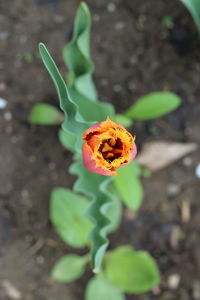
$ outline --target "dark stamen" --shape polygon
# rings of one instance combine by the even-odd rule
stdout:
[[[110,163],[116,159],[117,159],[122,156],[123,146],[122,142],[118,137],[116,140],[112,138],[113,139],[110,139],[104,140],[99,148],[99,152],[101,152],[103,156],[104,159]]]

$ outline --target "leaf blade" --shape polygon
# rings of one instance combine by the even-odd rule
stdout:
[[[154,92],[149,94],[148,94],[138,99],[135,104],[128,109],[125,113],[125,117],[126,116],[135,120],[148,120],[159,117],[170,112],[174,110],[179,106],[181,102],[179,97],[176,95],[172,93],[168,92]]]
[[[81,137],[84,131],[95,123],[86,122],[81,116],[77,106],[70,97],[68,91],[67,87],[55,63],[44,44],[40,43],[39,45],[39,49],[43,62],[51,77],[53,81],[57,91],[59,98],[60,103],[60,107],[63,111],[65,115],[65,119],[62,125],[63,129],[67,131],[76,137],[76,141],[75,151],[80,152],[82,142]]]
[[[193,19],[200,34],[200,4],[199,0],[180,0],[186,7],[189,11],[192,16]]]
[[[87,214],[94,224],[92,231],[90,233],[89,237],[91,244],[91,261],[94,273],[98,273],[100,271],[103,258],[105,252],[109,242],[106,236],[110,227],[110,221],[107,216],[108,209],[111,204],[113,199],[113,195],[108,191],[108,186],[113,178],[106,178],[102,175],[96,174],[90,172],[83,166],[81,158],[70,167],[70,173],[77,175],[78,179],[74,186],[74,190],[81,193],[85,195],[90,199],[91,203],[88,209]]]
[[[124,291],[130,293],[134,293],[138,294],[146,292],[150,290],[154,287],[158,286],[160,280],[159,271],[155,262],[151,256],[147,252],[143,251],[136,251],[132,250],[130,246],[124,246],[116,249],[109,254],[106,259],[106,263],[105,270],[106,274],[111,282],[116,286],[120,288]]]
[[[88,207],[88,203],[86,199],[70,190],[62,188],[56,188],[51,192],[50,207],[50,218],[57,232],[63,240],[71,246],[79,248],[88,245],[88,239],[87,237],[92,225],[90,221],[86,218],[85,213]]]
[[[70,254],[63,257],[57,261],[53,268],[51,272],[51,278],[55,280],[61,282],[66,282],[64,283],[71,282],[75,280],[76,280],[82,276],[85,270],[85,264],[87,263],[87,259],[83,256],[82,257],[77,255],[71,254]]]
[[[71,42],[65,46],[63,50],[63,54],[64,60],[68,68],[70,75],[72,79],[69,90],[71,96],[75,101],[85,120],[90,121],[101,121],[114,114],[114,107],[110,104],[97,101],[97,93],[92,78],[92,74],[94,70],[94,65],[91,59],[90,54],[90,38],[91,18],[89,10],[86,3],[82,2],[80,5],[76,15],[74,27],[73,37]]]
[[[137,165],[135,161],[134,161],[129,164],[128,165],[123,167],[118,170],[118,174],[114,179],[114,184],[122,200],[126,205],[129,209],[136,211],[139,209],[142,202],[143,194],[143,188],[141,183],[139,179],[139,170]]]
[[[117,288],[112,285],[105,277],[101,276],[96,276],[90,280],[86,288],[85,296],[85,300],[109,300],[113,299],[114,300],[125,300],[125,297],[121,291]]]
[[[70,134],[69,132],[65,131],[62,129],[61,128],[58,132],[58,137],[61,144],[66,148],[72,152],[73,152],[76,144],[76,138],[75,136]]]
[[[51,105],[44,103],[38,103],[33,106],[30,113],[29,118],[28,118],[30,123],[34,124],[43,125],[56,125],[62,123],[64,117],[62,113],[55,107]]]

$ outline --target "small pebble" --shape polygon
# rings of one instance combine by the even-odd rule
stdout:
[[[170,183],[167,187],[167,194],[170,196],[175,196],[179,194],[181,190],[180,186],[176,184],[171,183],[171,185]]]
[[[5,83],[4,82],[0,82],[0,90],[1,92],[5,91],[7,87]],[[2,99],[6,101],[8,100]],[[0,99],[1,99],[1,98],[0,97]]]
[[[111,13],[113,13],[116,9],[116,5],[113,3],[109,3],[107,6],[107,11]]]
[[[179,274],[173,274],[169,276],[167,282],[169,288],[173,290],[176,290],[178,287],[180,282],[180,278],[181,279]]]
[[[117,84],[115,84],[113,88],[113,91],[117,93],[119,93],[122,89],[121,85]]]
[[[108,79],[104,78],[102,80],[101,78],[100,84],[103,86],[107,86],[108,84]]]
[[[11,143],[16,144],[18,141],[18,137],[16,136],[12,136],[10,139]]]
[[[29,197],[29,193],[28,190],[24,189],[21,191],[21,194],[22,198],[28,198]]]
[[[54,16],[54,21],[59,24],[63,23],[65,20],[63,17],[63,16],[57,14],[55,15]]]
[[[129,59],[131,60],[129,61],[131,65],[136,65],[138,61],[138,60],[137,56],[133,56]]]
[[[93,21],[95,22],[99,22],[100,18],[101,17],[97,14],[94,14],[93,17]]]
[[[115,29],[118,30],[120,30],[124,28],[125,24],[122,22],[117,22],[115,25]]]
[[[5,280],[4,279],[1,283],[1,284],[5,291],[7,297],[8,295],[9,299],[17,300],[22,299],[22,295],[20,291],[9,281]]]
[[[0,98],[0,109],[4,109],[7,105],[7,100],[3,98]]]
[[[200,165],[199,163],[196,167],[195,172],[196,177],[199,178],[200,178]]]
[[[38,264],[42,265],[44,262],[44,257],[40,255],[41,256],[37,256],[36,260]]]
[[[21,35],[19,38],[19,42],[22,44],[26,43],[28,38],[26,35]]]
[[[57,180],[58,179],[58,175],[55,171],[53,174],[52,172],[51,178],[52,176],[52,180]]]
[[[50,170],[54,170],[56,168],[56,164],[54,162],[50,162],[48,165],[48,166]]]
[[[2,41],[6,40],[9,36],[9,32],[5,31],[1,31],[3,32],[0,32],[0,40]]]
[[[32,156],[29,157],[29,161],[30,163],[34,163],[36,161],[36,157],[32,155]]]
[[[128,83],[128,88],[131,92],[132,91],[136,90],[137,86],[136,86],[135,82],[131,81]]]
[[[193,296],[194,300],[200,300],[200,282],[198,281],[194,281],[193,286]]]
[[[187,167],[192,165],[192,158],[190,157],[185,157],[184,159],[183,157],[182,163],[183,161],[183,165]]]
[[[12,119],[12,113],[9,111],[8,111],[4,113],[4,119],[7,121],[11,121]]]

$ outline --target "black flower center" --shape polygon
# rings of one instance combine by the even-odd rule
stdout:
[[[99,148],[99,152],[101,152],[103,156],[103,157],[106,161],[111,162],[118,158],[122,156],[123,146],[122,142],[119,138],[115,139],[113,138],[109,138],[111,139],[104,140]]]

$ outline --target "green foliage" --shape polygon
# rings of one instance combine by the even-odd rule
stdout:
[[[107,116],[125,126],[129,126],[133,123],[132,119],[147,119],[164,114],[178,106],[179,98],[171,93],[154,93],[153,101],[150,93],[147,98],[141,99],[123,115],[114,115],[114,109],[110,104],[98,102],[95,88],[92,80],[93,64],[90,57],[90,32],[91,18],[86,4],[82,2],[76,16],[73,37],[72,41],[64,48],[63,55],[69,70],[68,79],[68,87],[63,79],[55,63],[44,44],[39,45],[40,55],[54,83],[59,97],[60,107],[64,114],[62,128],[59,132],[59,139],[64,146],[74,153],[74,162],[70,168],[70,174],[76,174],[78,178],[74,185],[74,192],[61,188],[54,189],[51,196],[50,216],[56,230],[64,241],[74,247],[91,246],[91,262],[94,272],[98,273],[102,267],[102,263],[108,244],[107,234],[118,228],[121,218],[121,204],[116,194],[116,189],[128,207],[137,210],[141,203],[143,191],[139,180],[140,170],[135,162],[119,170],[119,175],[114,178],[91,173],[83,166],[81,156],[82,134],[96,122],[105,120]],[[153,260],[144,252],[135,252],[129,247],[129,251],[125,251],[125,260],[120,255],[120,250],[112,251],[105,260],[106,271],[111,283],[104,277],[97,277],[88,284],[86,299],[92,299],[94,292],[100,290],[95,297],[101,295],[101,299],[116,299],[121,300],[125,297],[118,289],[113,287],[112,284],[124,289],[124,291],[139,292],[149,289],[159,282],[159,275]],[[81,276],[84,270],[87,259],[73,255],[69,255],[62,258],[55,266],[52,272],[52,277],[57,280],[65,282],[73,281]],[[85,218],[85,211],[93,222],[94,226]],[[130,260],[129,268],[126,258],[126,253]],[[119,272],[123,273],[124,279],[120,276]],[[115,268],[116,276],[112,275]],[[117,260],[119,264],[117,271]],[[91,231],[88,238],[88,231]],[[130,288],[130,281],[133,286]],[[86,199],[78,193],[88,198]]]
[[[61,124],[64,119],[64,117],[62,113],[55,107],[51,105],[44,103],[38,103],[40,104],[35,104],[32,108],[31,112],[29,116],[29,122],[34,124],[43,125],[52,125]]]
[[[80,159],[79,167],[75,168],[75,174],[82,178],[85,176],[84,184],[80,186],[80,191],[87,196],[89,196],[93,201],[89,210],[89,215],[94,222],[95,226],[90,235],[90,238],[92,246],[91,253],[92,251],[92,265],[95,272],[99,272],[104,253],[108,245],[108,241],[106,237],[107,231],[109,227],[109,219],[105,215],[105,207],[107,210],[107,204],[112,201],[112,195],[107,192],[107,188],[109,180],[103,176],[92,174],[84,168]],[[69,95],[67,87],[46,47],[42,44],[40,44],[39,48],[42,59],[53,80],[59,96],[60,104],[61,109],[65,112],[65,120],[63,124],[63,129],[65,130],[76,138],[75,151],[80,153],[82,141],[81,136],[86,129],[90,127],[93,123],[86,122],[81,115],[77,105]],[[89,174],[85,174],[86,170]],[[101,188],[104,187],[104,192]],[[93,180],[95,183],[93,186]],[[91,187],[95,187],[95,189]]]
[[[198,0],[180,0],[186,7],[189,11],[192,16],[195,23],[199,32],[200,32],[200,1]]]
[[[124,246],[119,248],[118,248],[107,255],[106,258],[105,270],[108,278],[114,285],[120,288],[124,291],[130,293],[142,293],[147,291],[155,287],[159,284],[159,272],[155,262],[151,256],[147,252],[141,251],[135,251],[129,246]]]
[[[74,186],[74,190],[80,193],[84,193],[91,201],[91,204],[87,213],[89,218],[93,221],[94,227],[91,232],[89,236],[91,243],[91,253],[92,257],[91,262],[94,269],[93,270],[96,274],[100,271],[103,258],[105,252],[108,245],[108,240],[106,236],[110,228],[110,221],[107,217],[106,213],[113,200],[114,195],[109,192],[108,189],[109,184],[113,178],[109,177],[105,178],[105,176],[97,174],[92,173],[85,168],[82,163],[82,159],[80,157],[70,168],[70,172],[79,176],[79,177]]]
[[[132,106],[125,112],[125,116],[131,118],[135,120],[147,120],[156,118],[168,113],[176,109],[180,104],[180,98],[176,95],[172,93],[168,92],[155,92],[148,94],[138,99],[136,103]]]
[[[115,189],[110,190],[109,188],[110,193],[112,193],[112,201],[109,206],[106,213],[107,218],[110,220],[110,223],[108,227],[107,232],[110,233],[114,231],[116,231],[120,224],[122,216],[122,204],[118,196],[114,190]]]
[[[57,232],[64,241],[70,245],[74,247],[82,247],[88,245],[88,233],[92,225],[90,221],[86,218],[85,213],[88,207],[88,203],[86,199],[70,190],[62,188],[55,188],[52,192],[51,196],[50,209],[50,217],[53,224]]]
[[[86,288],[86,291],[85,300],[125,300],[125,296],[123,294],[119,289],[115,287],[102,275],[97,275],[99,276],[96,276],[90,280]]]
[[[59,140],[63,146],[72,152],[73,152],[75,147],[76,141],[76,137],[73,135],[72,135],[66,131],[65,131],[61,128],[58,133],[58,136]]]
[[[140,169],[137,164],[136,161],[132,161],[132,162],[122,168],[118,170],[118,174],[114,179],[114,183],[117,190],[120,195],[122,200],[127,206],[129,208],[135,211],[139,209],[142,202],[143,194],[143,188],[139,178],[140,173]]]
[[[111,117],[112,121],[113,121],[122,125],[125,127],[128,127],[132,125],[133,124],[133,120],[121,114],[116,114],[118,115],[113,115],[115,116]]]
[[[86,4],[83,1],[80,5],[76,15],[74,27],[73,37],[71,42],[65,46],[63,52],[64,60],[69,70],[68,78],[70,78],[69,94],[74,100],[82,114],[85,120],[90,121],[101,121],[114,114],[114,109],[112,105],[107,103],[99,102],[97,100],[97,95],[96,90],[91,77],[94,67],[90,57],[90,36],[91,18],[90,13]]]
[[[39,48],[40,54],[44,63],[44,64],[48,71],[53,81],[57,91],[59,97],[60,103],[60,107],[63,111],[65,115],[65,119],[62,125],[63,129],[70,133],[70,134],[75,136],[76,142],[74,151],[81,152],[81,146],[82,142],[81,137],[84,131],[90,127],[93,123],[86,122],[81,115],[80,111],[79,111],[77,106],[74,101],[70,98],[68,90],[66,85],[55,63],[49,53],[44,44],[40,43]]]
[[[85,268],[85,266],[88,261],[88,257],[86,256],[80,256],[72,254],[62,257],[55,265],[51,273],[51,276],[54,280],[62,282],[71,282],[79,278],[83,275]]]

